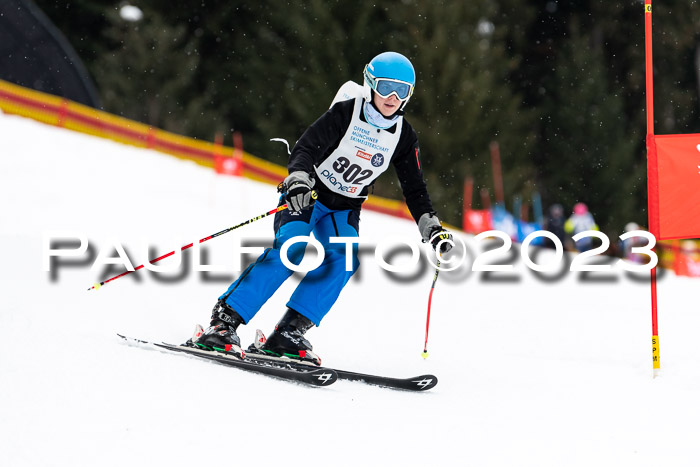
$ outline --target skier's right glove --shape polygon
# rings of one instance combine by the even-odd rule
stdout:
[[[419,219],[418,226],[424,243],[430,242],[433,249],[437,251],[438,244],[440,247],[440,253],[444,254],[451,250],[453,243],[453,238],[450,232],[443,228],[437,216],[433,213],[424,213]]]
[[[298,212],[311,206],[315,203],[315,193],[312,193],[313,181],[309,173],[302,171],[295,171],[285,178],[283,184],[285,188],[285,198],[290,211]]]

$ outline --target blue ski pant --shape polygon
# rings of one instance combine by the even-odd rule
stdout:
[[[286,267],[280,258],[280,251],[285,241],[297,236],[310,236],[311,232],[324,249],[324,259],[320,266],[308,272],[299,284],[288,302],[287,306],[308,318],[317,326],[336,301],[340,293],[359,266],[357,243],[352,245],[352,263],[350,271],[346,271],[346,243],[330,243],[330,237],[358,237],[359,229],[359,210],[331,210],[318,201],[312,207],[297,213],[287,210],[280,211],[274,216],[275,236],[273,247],[266,249],[260,257],[244,271],[220,298],[231,307],[248,323],[275,292],[294,272]],[[303,259],[307,242],[297,242],[287,250],[287,258],[292,264],[299,265]],[[281,197],[280,204],[285,201]]]

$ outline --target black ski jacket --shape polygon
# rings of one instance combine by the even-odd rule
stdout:
[[[354,105],[353,99],[336,103],[305,131],[292,150],[288,165],[289,174],[295,171],[314,173],[314,166],[319,164],[332,154],[345,134],[351,122]],[[416,132],[404,118],[399,142],[391,158],[409,210],[416,223],[424,213],[435,213],[428,193],[420,163],[420,151]],[[314,188],[318,194],[318,200],[329,208],[337,210],[354,209],[358,211],[366,198],[351,198],[330,191],[323,182],[316,179]],[[393,132],[397,130],[396,125],[386,130],[378,130]],[[366,196],[371,186],[364,189],[361,195]],[[361,111],[360,120],[366,121]]]

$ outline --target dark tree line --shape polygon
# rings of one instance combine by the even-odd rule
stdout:
[[[499,141],[508,208],[514,195],[527,201],[538,191],[545,206],[560,202],[568,211],[576,201],[586,201],[602,229],[616,236],[628,221],[646,224],[644,23],[643,0],[613,2],[601,0],[548,1],[520,0],[426,1],[417,0],[347,1],[319,0],[298,1],[131,1],[145,12],[141,21],[128,23],[117,14],[124,2],[101,0],[35,0],[73,44],[97,83],[105,110],[183,134],[211,141],[218,130],[230,136],[231,130],[242,131],[247,151],[284,165],[287,157],[282,145],[268,142],[274,136],[294,141],[329,105],[339,85],[350,79],[361,82],[363,66],[376,54],[391,49],[409,56],[417,70],[417,86],[406,115],[419,134],[425,169],[434,202],[442,218],[454,224],[461,224],[462,182],[467,175],[493,192],[488,143]],[[696,1],[671,0],[654,3],[654,36],[656,128],[657,134],[698,132],[700,7]],[[392,176],[382,178],[375,193],[392,197],[401,196]]]

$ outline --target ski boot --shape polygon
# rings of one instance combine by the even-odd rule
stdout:
[[[266,354],[279,357],[287,357],[305,362],[309,362],[319,366],[321,365],[321,359],[313,352],[311,343],[304,337],[304,333],[314,325],[308,318],[289,308],[272,333],[267,339],[259,330],[256,334],[256,338],[249,351]]]
[[[193,341],[194,345],[205,350],[212,350],[226,353],[234,355],[240,358],[244,358],[244,354],[240,346],[240,339],[236,332],[239,325],[244,323],[243,319],[231,308],[223,301],[223,300],[219,300],[212,311],[210,326],[203,331],[200,336]]]

